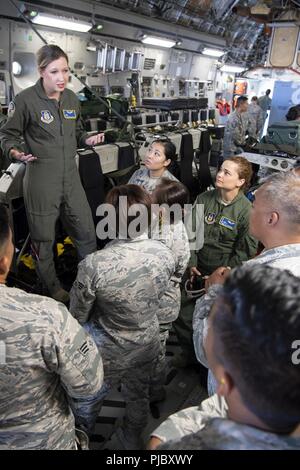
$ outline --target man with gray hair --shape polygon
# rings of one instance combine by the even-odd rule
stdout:
[[[288,271],[265,265],[248,266],[244,265],[233,270],[227,278],[220,294],[214,304],[210,313],[208,333],[204,343],[209,365],[216,378],[217,386],[217,393],[197,406],[184,409],[171,416],[153,432],[149,448],[154,449],[161,443],[160,450],[300,450],[300,379],[298,359],[300,351],[298,341],[300,334],[300,302],[299,279]],[[219,400],[228,405],[218,412],[215,406]]]
[[[292,171],[277,173],[271,176],[255,193],[255,199],[250,215],[250,234],[258,239],[265,247],[261,254],[243,264],[249,267],[264,264],[280,269],[287,269],[294,275],[300,278],[300,175],[293,169]],[[194,312],[193,323],[193,337],[196,356],[199,362],[208,367],[208,363],[204,349],[204,343],[208,330],[208,316],[215,301],[222,292],[224,283],[230,271],[227,267],[219,267],[208,279],[206,285],[207,293],[197,300]],[[186,414],[179,411],[161,425],[152,433],[152,437],[157,438],[163,442],[190,434],[199,428],[199,415],[189,414],[188,421]],[[203,402],[200,407],[205,414],[211,417],[226,417],[228,408],[225,398],[215,395],[216,383],[214,376],[209,372],[208,386],[211,397]],[[157,440],[151,449],[158,445]]]

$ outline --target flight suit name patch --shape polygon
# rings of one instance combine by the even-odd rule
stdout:
[[[50,112],[51,111],[46,110],[42,110],[41,113],[41,121],[47,124],[51,123],[54,119],[54,118]]]
[[[63,115],[65,119],[76,119],[76,110],[65,110],[65,108],[63,111]]]
[[[236,226],[236,222],[233,221],[223,216],[220,220],[219,223],[220,225],[225,227],[231,230],[233,230]]]

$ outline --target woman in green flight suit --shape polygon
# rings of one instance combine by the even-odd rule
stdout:
[[[57,45],[45,45],[37,52],[37,61],[40,78],[35,85],[22,91],[9,106],[9,120],[1,130],[2,149],[10,158],[26,163],[26,171],[24,179],[24,197],[32,243],[37,254],[37,266],[39,275],[52,297],[63,302],[68,302],[68,293],[61,287],[56,274],[53,256],[53,246],[55,239],[55,225],[59,216],[75,244],[80,259],[96,250],[96,237],[91,212],[80,179],[75,161],[76,149],[85,145],[95,145],[103,141],[103,133],[88,138],[81,121],[79,103],[75,94],[66,88],[69,77],[68,57]]]
[[[255,256],[257,249],[257,241],[249,235],[249,219],[251,204],[244,194],[244,189],[249,186],[252,175],[252,166],[246,159],[240,156],[234,156],[225,160],[217,174],[215,183],[216,189],[200,194],[196,199],[193,211],[196,212],[196,205],[202,204],[204,209],[204,245],[199,251],[192,251],[189,264],[191,280],[197,275],[209,275],[220,266],[227,266],[232,268]],[[183,293],[182,298],[181,310],[178,318],[173,325],[184,353],[174,360],[174,364],[179,366],[189,363],[197,362],[195,357],[192,336],[192,319],[195,302]]]

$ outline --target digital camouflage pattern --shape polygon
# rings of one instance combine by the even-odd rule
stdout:
[[[100,390],[103,380],[103,369],[97,346],[63,305],[49,298],[26,293],[21,290],[0,285],[0,342],[2,349],[0,364],[0,386],[1,390],[0,405],[0,449],[75,449],[75,420],[71,410],[73,400],[81,399],[82,403]]]
[[[178,181],[178,179],[174,176],[166,169],[161,177],[151,177],[150,175],[150,171],[146,168],[141,168],[137,170],[136,170],[128,182],[128,184],[135,184],[141,186],[147,191],[151,194],[159,183],[160,184],[162,178],[166,178],[174,181]]]
[[[71,298],[70,311],[82,324],[91,319],[87,327],[92,333],[103,359],[105,378],[105,385],[108,389],[117,382],[122,382],[123,387],[129,392],[130,400],[127,404],[125,416],[126,431],[140,433],[147,421],[149,385],[153,365],[160,351],[158,313],[160,301],[169,285],[169,281],[175,270],[175,262],[172,252],[161,242],[148,239],[146,234],[132,240],[115,240],[107,245],[104,249],[89,256],[79,264],[78,275],[70,294]]]
[[[168,441],[158,447],[158,450],[255,450],[300,450],[300,438],[281,435],[261,430],[255,427],[242,424],[223,418],[213,418],[210,416],[201,416],[196,416],[199,425],[202,429],[177,439]],[[181,419],[183,428],[185,425],[184,420],[189,420],[191,409],[187,409],[182,411]],[[186,417],[182,416],[186,411]],[[181,425],[177,423],[177,429]]]
[[[260,134],[263,129],[264,121],[264,114],[262,109],[259,105],[254,102],[251,102],[248,107],[248,113],[250,121],[250,132],[253,137],[259,138]]]
[[[230,115],[226,124],[224,135],[223,145],[223,149],[224,159],[244,152],[242,148],[245,144],[245,140],[247,131],[251,130],[251,125],[248,113],[240,113],[236,111]]]
[[[228,419],[227,415],[228,407],[224,399],[215,394],[202,402],[200,406],[192,407],[182,410],[170,416],[155,430],[150,435],[158,438],[163,442],[157,450],[300,450],[300,437],[293,437],[267,432],[254,427],[238,423]]]
[[[160,302],[160,307],[158,313],[159,324],[164,324],[172,322],[176,319],[179,313],[181,295],[180,288],[180,284],[189,262],[190,256],[190,252],[188,236],[184,225],[182,221],[178,221],[173,224],[165,223],[162,219],[160,230],[160,239],[173,253],[176,263],[175,271],[170,280],[169,286],[162,298]]]
[[[159,235],[163,243],[171,249],[176,261],[175,273],[170,280],[168,288],[161,299],[158,311],[158,319],[160,326],[160,337],[161,349],[154,370],[151,386],[151,394],[152,399],[160,395],[161,389],[166,380],[166,344],[173,321],[175,321],[179,314],[181,299],[181,292],[180,283],[187,267],[190,256],[189,242],[187,233],[183,222],[179,221],[173,224],[166,223],[162,217],[159,224]]]
[[[207,330],[207,318],[214,302],[222,290],[222,286],[219,284],[211,286],[206,294],[197,300],[193,316],[193,338],[195,351],[198,361],[207,367],[207,362],[204,350],[203,343]],[[247,265],[256,264],[267,264],[279,269],[287,269],[294,275],[300,277],[300,243],[296,244],[289,244],[262,251],[258,256],[246,262]]]

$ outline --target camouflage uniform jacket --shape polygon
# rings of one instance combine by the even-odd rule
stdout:
[[[258,99],[258,104],[264,112],[270,110],[271,106],[272,100],[268,95],[264,95]]]
[[[255,103],[251,103],[248,107],[248,113],[250,121],[250,132],[253,137],[258,137],[263,127],[264,123],[264,116],[263,111],[260,106]]]
[[[249,127],[251,127],[249,120],[249,117],[247,113],[239,113],[236,111],[230,115],[226,124],[223,143],[224,158],[226,158],[242,152],[241,148],[245,143],[246,133]]]
[[[160,234],[161,240],[172,252],[176,261],[176,266],[174,275],[171,278],[167,289],[160,302],[160,307],[158,311],[158,319],[160,324],[170,323],[176,320],[179,314],[181,298],[180,284],[188,264],[190,257],[190,253],[188,236],[184,225],[182,221],[179,221],[173,224],[162,224]]]
[[[211,274],[214,270],[220,266],[236,267],[255,255],[257,248],[257,243],[255,239],[249,235],[249,218],[251,203],[240,190],[236,198],[229,204],[225,205],[221,201],[218,190],[212,190],[199,195],[196,200],[193,210],[194,213],[197,204],[202,204],[204,207],[204,245],[199,251],[193,252],[190,261],[190,266],[198,266],[202,274]]]
[[[206,336],[207,322],[207,318],[213,303],[222,289],[221,284],[215,284],[210,287],[205,295],[197,300],[193,316],[193,337],[196,356],[199,362],[207,367],[207,362],[203,346],[203,340]],[[260,255],[246,262],[248,264],[266,264],[281,269],[287,269],[296,276],[300,277],[300,243],[296,244],[290,244],[277,247],[263,251]]]
[[[168,287],[169,281],[175,270],[175,261],[172,252],[161,242],[154,240],[149,240],[145,234],[135,239],[115,240],[108,244],[105,248],[86,257],[79,265],[77,278],[70,293],[71,299],[70,310],[74,316],[81,324],[87,322],[91,313],[94,321],[103,335],[101,352],[105,364],[110,360],[114,361],[117,354],[120,359],[120,349],[123,367],[127,368],[136,363],[136,352],[145,352],[144,356],[150,361],[157,356],[159,345],[159,326],[157,316],[160,300]]]
[[[0,449],[51,449],[66,450],[75,448],[75,427],[74,418],[67,398],[85,400],[100,390],[103,380],[103,371],[102,362],[95,344],[85,331],[69,313],[65,306],[49,298],[26,293],[21,290],[0,285],[0,386],[1,390],[0,403]]]
[[[199,407],[193,407],[182,410],[172,415],[151,434],[164,442],[157,449],[159,450],[272,450],[300,450],[300,437],[294,437],[274,434],[251,426],[241,424],[227,419],[227,407],[216,394],[202,402]]]
[[[156,187],[161,181],[161,178],[166,178],[174,181],[178,181],[176,177],[174,176],[166,169],[161,177],[151,177],[150,175],[150,171],[146,168],[141,168],[137,170],[136,170],[134,174],[133,174],[128,182],[128,184],[134,184],[142,186],[144,189],[150,193],[152,193]]]

